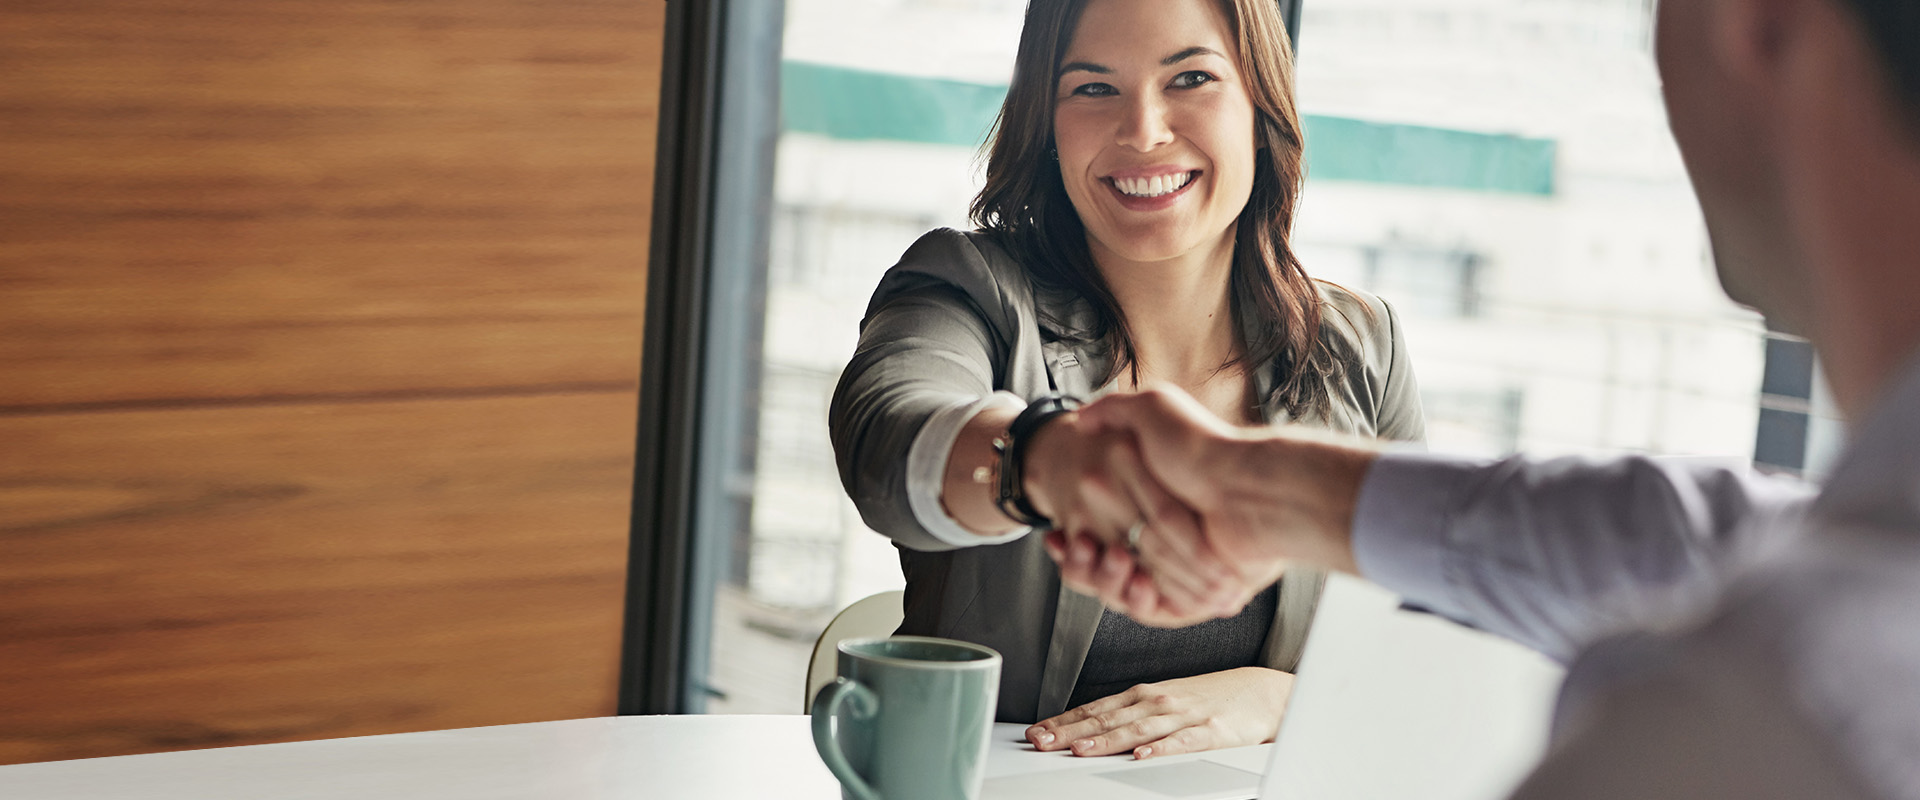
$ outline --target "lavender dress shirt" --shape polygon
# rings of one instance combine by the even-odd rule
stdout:
[[[1398,453],[1383,457],[1365,480],[1355,521],[1354,545],[1361,572],[1425,608],[1520,641],[1569,662],[1547,756],[1515,798],[1920,798],[1920,360],[1894,382],[1856,434],[1824,490],[1722,468],[1645,458],[1475,461]]]

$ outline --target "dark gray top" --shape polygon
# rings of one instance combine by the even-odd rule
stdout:
[[[1279,602],[1277,587],[1270,587],[1257,595],[1238,615],[1175,629],[1153,628],[1110,610],[1104,610],[1087,656],[1067,706],[1073,708],[1126,690],[1138,684],[1171,680],[1261,664],[1260,656]]]
[[[906,588],[902,634],[933,635],[980,643],[998,650],[1004,657],[997,720],[1030,723],[1065,711],[1102,618],[1098,600],[1064,589],[1039,537],[1029,536],[1005,544],[959,548],[927,532],[915,517],[909,501],[907,457],[915,436],[933,413],[1001,390],[1031,400],[1055,391],[1090,397],[1111,360],[1098,344],[1074,344],[1092,326],[1092,311],[1084,299],[1033,284],[1026,271],[985,234],[939,229],[921,237],[881,279],[861,326],[860,343],[836,387],[829,422],[842,481],[868,526],[892,538],[900,549]],[[1416,386],[1396,315],[1387,303],[1365,294],[1319,283],[1323,313],[1322,335],[1346,364],[1345,376],[1327,383],[1332,406],[1327,419],[1301,420],[1304,424],[1365,436],[1418,441],[1424,432]],[[1296,666],[1325,574],[1302,569],[1288,574],[1278,587],[1275,611],[1257,663],[1290,672]],[[1278,366],[1253,371],[1256,395],[1266,398],[1276,384]],[[1270,403],[1261,409],[1269,422],[1286,421],[1285,411]]]

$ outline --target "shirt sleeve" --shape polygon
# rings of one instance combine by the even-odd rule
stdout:
[[[961,525],[948,514],[942,502],[945,473],[954,443],[964,426],[982,411],[997,405],[1020,407],[1025,404],[1018,396],[1002,391],[974,401],[961,401],[934,412],[913,439],[908,456],[908,496],[914,516],[927,533],[955,547],[968,547],[1009,542],[1026,535],[1033,529],[1022,528],[1001,535],[987,536],[974,533]]]
[[[1766,545],[1770,533],[1788,528],[1781,518],[1802,515],[1814,496],[1810,486],[1698,461],[1650,458],[1533,460],[1517,457],[1491,461],[1412,453],[1383,454],[1363,482],[1352,529],[1355,558],[1363,574],[1428,610],[1516,640],[1565,662],[1586,641],[1649,621],[1649,617],[1713,590],[1731,560]]]
[[[911,550],[933,552],[952,550],[956,545],[924,529],[910,495],[908,455],[924,426],[936,412],[981,400],[1008,385],[1012,342],[1038,333],[1027,329],[1024,308],[1002,283],[977,247],[963,234],[943,229],[924,236],[880,279],[861,325],[858,344],[841,375],[829,407],[828,425],[841,482],[867,526]]]

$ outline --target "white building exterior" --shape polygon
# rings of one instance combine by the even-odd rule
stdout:
[[[1435,449],[1494,454],[1520,449],[1543,454],[1651,453],[1751,457],[1763,356],[1761,320],[1724,299],[1714,280],[1702,223],[1665,124],[1650,49],[1647,0],[1305,0],[1298,92],[1305,114],[1552,140],[1556,154],[1550,195],[1309,178],[1293,242],[1310,274],[1381,293],[1403,314]],[[874,284],[910,242],[934,226],[962,227],[981,172],[974,147],[840,138],[787,131],[779,142],[747,596],[768,608],[821,613],[902,581],[888,540],[864,528],[839,485],[826,432],[827,403]],[[1020,0],[788,0],[785,59],[907,76],[1003,85],[1008,81],[1025,3]]]

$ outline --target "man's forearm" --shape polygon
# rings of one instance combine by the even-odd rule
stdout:
[[[1351,540],[1352,524],[1362,484],[1378,453],[1354,442],[1307,436],[1297,432],[1250,432],[1246,465],[1227,473],[1233,479],[1220,502],[1223,509],[1243,508],[1259,516],[1249,521],[1250,533],[1284,540],[1285,558],[1350,573],[1358,573]]]
[[[1352,549],[1361,574],[1430,609],[1563,658],[1595,634],[1634,623],[1652,608],[1669,608],[1690,593],[1710,589],[1728,562],[1776,529],[1779,517],[1800,513],[1813,496],[1810,486],[1763,478],[1746,470],[1651,458],[1530,460],[1518,457],[1495,461],[1412,454],[1386,455],[1363,482],[1353,522]]]

